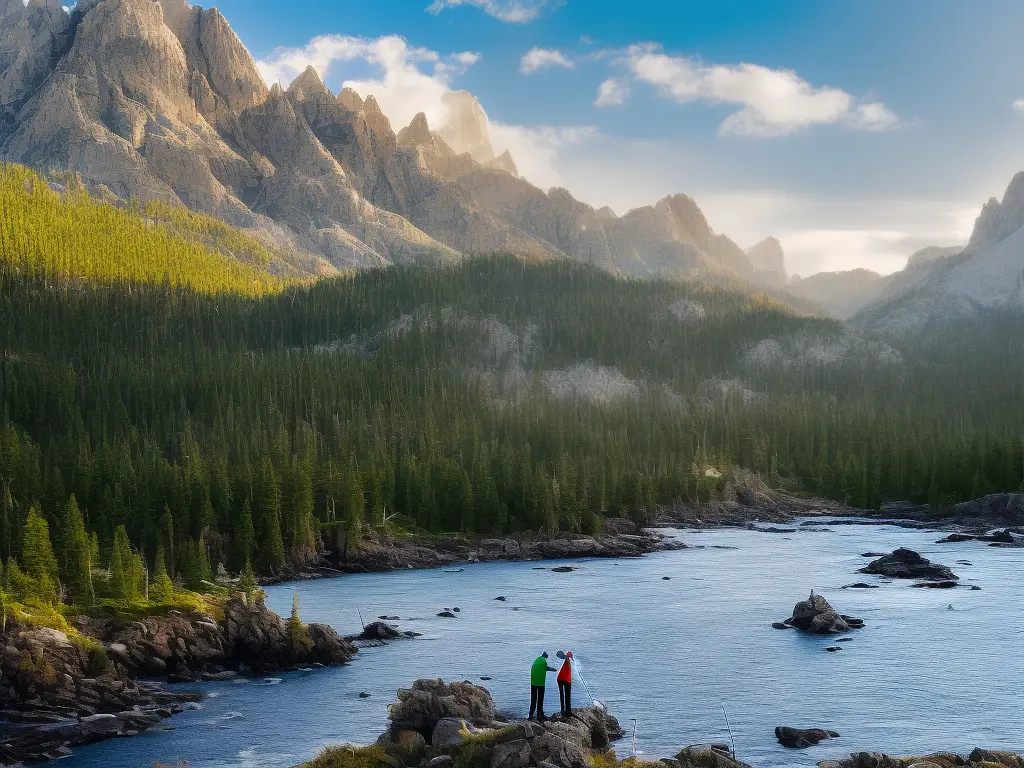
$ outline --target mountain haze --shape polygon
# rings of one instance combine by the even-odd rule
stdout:
[[[968,244],[962,251],[926,262],[912,270],[913,279],[893,282],[889,289],[861,310],[854,320],[858,325],[891,334],[913,334],[930,331],[956,321],[978,321],[1007,311],[1018,316],[1024,311],[1024,171],[1012,179],[1001,201],[991,198],[982,209]]]
[[[334,95],[311,67],[286,88],[276,84],[268,89],[247,50],[218,11],[190,6],[183,0],[83,0],[68,14],[56,0],[0,0],[0,151],[5,159],[42,169],[78,172],[90,189],[118,198],[177,203],[249,229],[278,250],[314,254],[322,259],[315,271],[398,263],[450,261],[466,254],[505,251],[540,259],[567,257],[627,276],[718,277],[764,283],[763,274],[738,245],[713,231],[693,199],[679,194],[621,216],[583,204],[564,189],[541,190],[519,176],[514,159],[506,152],[496,157],[485,112],[471,93],[456,90],[445,97],[450,116],[445,125],[431,126],[422,114],[397,133],[374,99],[347,89]]]

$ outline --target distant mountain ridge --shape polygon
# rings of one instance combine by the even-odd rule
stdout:
[[[421,114],[397,134],[375,100],[346,89],[335,96],[309,68],[288,87],[267,88],[251,56],[219,11],[190,6],[183,0],[83,0],[68,14],[57,0],[0,0],[0,156],[35,168],[77,171],[92,190],[117,197],[178,203],[251,230],[277,249],[319,255],[318,272],[355,266],[458,259],[463,254],[508,251],[535,258],[569,257],[625,276],[738,278],[762,285],[777,285],[733,240],[715,233],[692,198],[677,194],[619,217],[608,209],[595,210],[561,188],[544,192],[520,177],[510,154],[495,155],[485,114],[473,95],[456,91],[445,97],[452,117],[444,126],[430,126]]]
[[[891,334],[912,334],[950,322],[981,317],[993,311],[1008,310],[1019,313],[1024,309],[1024,171],[1012,178],[1001,202],[993,197],[984,205],[967,246],[958,253],[926,262],[915,270],[913,279],[894,283],[889,290],[859,311],[854,320],[860,326]]]

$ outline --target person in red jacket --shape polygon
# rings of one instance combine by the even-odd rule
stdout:
[[[573,655],[570,651],[565,654],[565,659],[557,676],[557,682],[559,693],[562,714],[566,719],[572,715],[571,699],[572,667],[571,667]]]

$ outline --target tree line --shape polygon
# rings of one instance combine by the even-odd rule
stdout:
[[[356,547],[373,531],[461,532],[494,535],[526,531],[599,531],[607,515],[647,521],[658,507],[692,502],[716,491],[705,470],[744,467],[775,483],[870,508],[900,498],[942,507],[993,491],[1020,489],[1024,476],[1024,415],[1021,411],[1024,319],[1008,310],[891,350],[888,357],[801,354],[800,349],[842,345],[850,331],[837,321],[803,315],[774,300],[729,287],[680,282],[623,280],[572,262],[528,263],[510,256],[467,259],[455,265],[374,269],[310,284],[252,286],[250,271],[205,271],[212,251],[182,251],[159,226],[135,226],[142,213],[119,210],[131,235],[110,253],[92,226],[70,227],[29,253],[81,253],[97,264],[124,258],[137,267],[76,270],[64,256],[26,259],[18,208],[0,213],[0,551],[7,583],[73,601],[163,599],[172,582],[200,590],[220,569],[275,574],[317,562],[321,547]],[[784,360],[769,365],[749,355],[765,339],[780,343]]]

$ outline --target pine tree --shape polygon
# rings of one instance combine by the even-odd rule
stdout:
[[[256,537],[251,510],[250,500],[246,498],[243,504],[242,510],[235,525],[232,541],[233,561],[237,570],[241,572],[246,566],[250,566],[255,556]]]
[[[54,603],[58,600],[58,563],[51,544],[48,524],[33,506],[28,513],[25,524],[21,562],[26,576],[33,580],[32,595],[43,602]]]
[[[72,494],[66,504],[61,522],[62,540],[62,549],[60,558],[63,581],[74,601],[80,605],[87,607],[92,605],[95,597],[92,583],[90,539],[86,531],[83,517],[77,503],[76,496]]]
[[[144,575],[140,560],[134,551],[124,525],[116,527],[111,551],[110,566],[110,592],[113,599],[130,603],[138,599],[140,595],[139,584]]]
[[[258,538],[257,551],[257,564],[261,572],[268,573],[276,572],[285,562],[284,546],[281,529],[281,497],[277,475],[269,457],[264,457],[260,467],[259,494],[256,500],[259,522],[257,529]]]
[[[299,600],[298,593],[294,593],[293,597],[291,614],[287,624],[287,629],[293,657],[297,659],[303,657],[313,646],[308,629],[302,622],[299,616]]]
[[[155,560],[153,580],[149,590],[149,597],[151,602],[159,604],[167,604],[173,602],[173,584],[167,572],[165,561],[165,554],[162,544],[157,549]]]
[[[351,471],[349,475],[346,502],[348,541],[348,547],[350,551],[357,551],[361,545],[365,520],[365,500],[362,486],[357,472]]]

